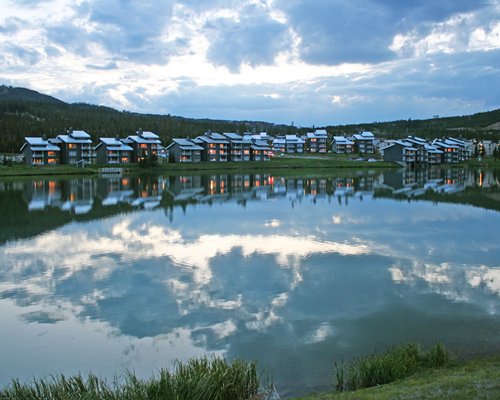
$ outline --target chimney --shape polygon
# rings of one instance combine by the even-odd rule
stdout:
[[[142,137],[143,132],[142,128],[139,128],[137,132],[138,136]]]

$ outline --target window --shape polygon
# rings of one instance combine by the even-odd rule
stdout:
[[[68,143],[68,148],[71,149],[76,149],[77,147],[78,146],[74,143],[70,143],[69,145]]]

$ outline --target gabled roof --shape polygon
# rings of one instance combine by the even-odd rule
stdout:
[[[407,149],[412,150],[416,150],[414,151],[418,150],[411,145],[413,144],[403,140],[395,140],[393,144],[394,145],[400,145],[406,148]]]
[[[424,139],[418,137],[414,137],[410,136],[405,139],[408,142],[421,146],[424,146],[429,143]]]
[[[366,131],[361,132],[361,133],[353,135],[353,138],[356,140],[374,140],[375,138],[372,132]]]
[[[347,138],[343,136],[334,136],[333,138],[333,142],[334,142],[337,144],[353,145],[354,143],[354,142]]]
[[[307,132],[306,136],[304,137],[309,138],[326,139],[327,137],[326,131],[324,131],[324,134],[320,133],[317,133],[321,131],[316,131],[314,132]]]
[[[159,136],[156,134],[150,131],[142,131],[140,130],[136,132],[137,135],[145,139],[159,139]]]
[[[105,145],[107,149],[111,150],[128,151],[133,151],[132,147],[129,146],[122,142],[121,139],[115,138],[100,138],[100,143],[96,146],[96,150],[99,146]]]
[[[230,139],[232,141],[241,141],[243,138],[244,137],[239,134],[235,133],[223,133],[224,137]]]
[[[201,151],[205,150],[203,148],[192,141],[188,139],[182,138],[173,138],[173,143],[166,147],[168,149],[177,144],[180,148],[182,150],[192,150]]]
[[[91,138],[89,134],[87,132],[80,130],[75,130],[73,131],[69,131],[69,136],[76,139],[89,139]]]
[[[458,139],[452,138],[448,138],[443,141],[447,144],[456,145],[462,147],[466,147],[467,145],[468,144],[464,141]]]
[[[326,130],[322,129],[316,129],[314,133],[315,133],[317,137],[327,137],[328,135]]]
[[[285,138],[286,142],[288,143],[292,143],[303,144],[305,140],[295,135],[286,135]]]
[[[211,137],[204,135],[203,136],[199,136],[194,140],[198,143],[203,142],[211,144],[229,144],[229,143],[223,136],[223,139],[215,139]]]
[[[455,149],[459,149],[460,147],[457,145],[449,144],[441,140],[435,139],[432,143],[432,145],[440,147],[443,147]]]
[[[60,151],[60,148],[51,143],[45,139],[41,137],[25,137],[25,142],[22,146],[20,150],[21,151],[22,151],[24,147],[29,146],[32,151],[34,150],[39,151]]]
[[[49,139],[49,141],[53,143],[56,142],[61,142],[69,144],[91,144],[92,142],[89,135],[86,139],[84,135],[76,135],[78,136],[70,135],[59,135],[54,139]]]
[[[226,140],[226,137],[222,134],[215,132],[213,132],[209,134],[210,137],[215,140]]]
[[[267,142],[263,140],[256,140],[251,146],[252,149],[261,150],[271,150],[271,149]]]
[[[124,142],[129,143],[134,142],[140,144],[161,144],[160,140],[158,139],[148,137],[143,135],[141,136],[134,135],[132,136],[128,136],[124,141]]]
[[[444,152],[440,150],[435,148],[434,146],[427,144],[425,147],[428,153],[433,154],[441,154]]]

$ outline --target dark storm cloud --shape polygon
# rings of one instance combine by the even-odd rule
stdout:
[[[385,1],[379,0],[363,1],[321,0],[310,2],[304,0],[290,1],[281,0],[279,4],[288,17],[290,25],[301,36],[300,55],[304,61],[315,64],[333,65],[345,62],[375,63],[391,59],[396,55],[389,49],[395,34],[418,30],[420,34],[425,34],[434,22],[442,21],[455,14],[481,8],[485,3],[474,1],[457,1],[447,0],[436,2],[432,0],[406,1]]]
[[[208,53],[209,60],[216,65],[224,65],[233,71],[237,71],[242,64],[247,63],[253,66],[259,65],[272,64],[277,54],[281,51],[288,49],[291,43],[291,38],[287,26],[271,19],[265,11],[254,6],[249,6],[242,10],[239,21],[229,18],[221,18],[209,22],[206,27],[211,38]]]

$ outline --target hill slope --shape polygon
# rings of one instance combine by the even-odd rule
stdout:
[[[191,119],[168,115],[142,114],[116,110],[108,107],[79,103],[69,104],[49,96],[28,89],[0,86],[0,152],[18,152],[26,136],[40,136],[44,135],[51,137],[63,133],[69,128],[86,130],[96,142],[99,137],[108,136],[113,137],[117,135],[124,137],[134,134],[138,128],[153,131],[159,135],[163,143],[168,144],[173,137],[195,137],[209,130],[226,132],[267,131],[271,134],[290,133],[292,128],[287,126],[255,121],[231,121],[200,119]]]
[[[190,119],[177,116],[165,115],[143,114],[120,111],[107,107],[80,103],[69,104],[55,98],[29,89],[0,86],[0,152],[17,152],[22,144],[25,136],[55,136],[62,133],[70,127],[87,131],[96,142],[102,136],[119,136],[124,137],[134,134],[138,128],[154,131],[159,135],[163,143],[168,144],[173,137],[194,137],[208,130],[223,132],[252,132],[267,131],[270,135],[297,133],[304,133],[311,129],[256,121],[232,121],[201,119]],[[495,140],[500,139],[500,109],[468,116],[429,119],[425,120],[408,120],[325,127],[330,135],[351,134],[364,130],[371,130],[379,137],[403,137],[410,134],[426,137],[455,136],[467,138],[479,138],[486,137]]]

